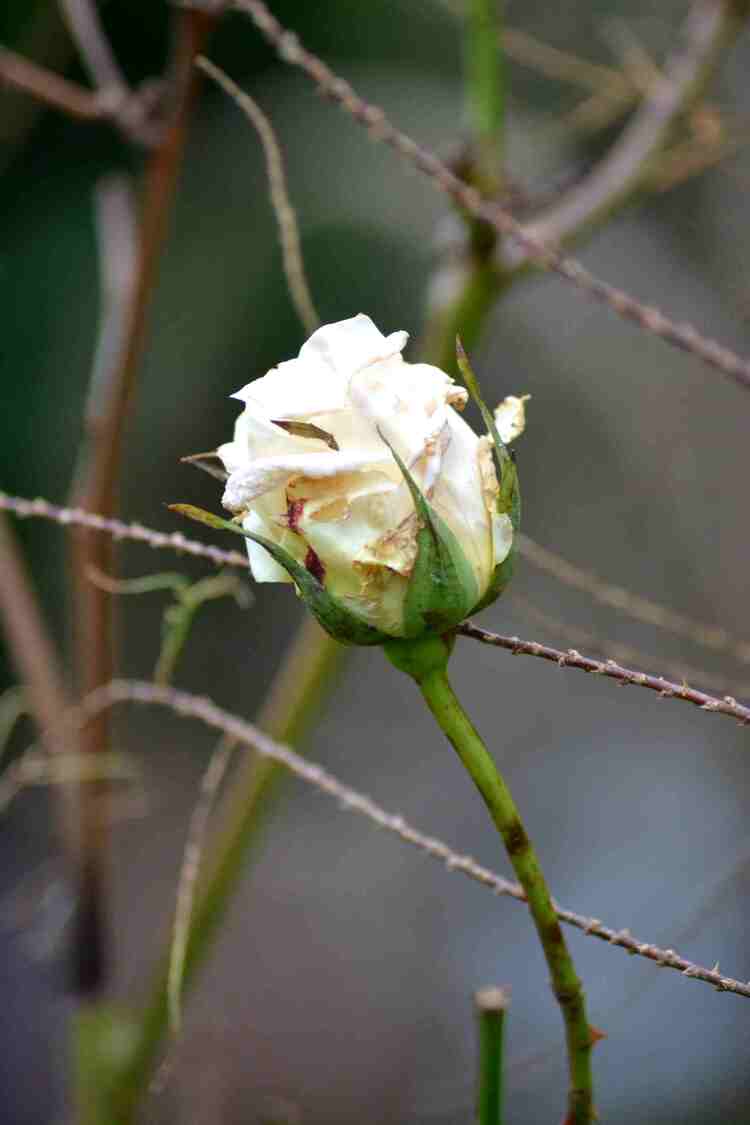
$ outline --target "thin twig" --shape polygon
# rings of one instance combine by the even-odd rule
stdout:
[[[50,754],[69,754],[72,748],[70,734],[59,727],[59,719],[71,708],[57,654],[51,640],[34,590],[18,546],[5,517],[0,514],[0,613],[7,638],[9,653],[16,666],[19,677],[25,688],[27,702],[38,728],[44,734],[45,744]],[[73,859],[77,853],[76,813],[71,788],[64,787],[60,814],[60,828],[67,857]]]
[[[742,664],[750,664],[750,642],[735,637],[723,627],[696,622],[677,612],[610,582],[591,571],[581,568],[522,534],[518,534],[516,541],[519,553],[534,565],[563,583],[583,592],[596,601],[649,625],[656,626],[716,652],[726,651]]]
[[[231,97],[250,121],[259,136],[264,152],[270,200],[277,221],[284,269],[290,296],[303,327],[309,336],[320,324],[320,319],[313,302],[305,271],[296,216],[288,191],[281,149],[270,121],[258,104],[223,71],[203,55],[197,59],[197,65]]]
[[[99,97],[79,84],[73,82],[5,47],[0,46],[0,83],[28,94],[40,102],[64,112],[72,117],[86,121],[97,121],[106,116],[105,105]]]
[[[77,526],[108,535],[117,541],[126,540],[141,543],[157,550],[164,549],[203,558],[215,564],[249,569],[249,562],[246,554],[221,548],[195,540],[189,539],[179,532],[167,533],[147,528],[137,523],[127,523],[116,518],[106,517],[78,508],[63,507],[52,504],[43,499],[27,499],[13,496],[0,492],[0,510],[12,512],[22,518],[44,518],[64,526]]]
[[[100,89],[116,91],[123,97],[129,96],[130,89],[102,26],[96,6],[91,0],[59,0],[60,9],[90,77],[95,86]]]
[[[635,685],[656,692],[663,698],[678,698],[695,705],[705,711],[724,714],[733,717],[742,725],[750,725],[750,707],[740,704],[731,695],[719,699],[684,684],[678,684],[660,677],[625,668],[611,660],[602,661],[584,656],[574,649],[564,651],[535,642],[489,632],[468,621],[459,627],[458,632],[463,635],[490,645],[506,649],[516,655],[531,655],[555,663],[560,667],[570,667],[616,680],[623,684]]]
[[[424,834],[409,824],[399,815],[390,814],[368,797],[343,784],[321,767],[310,762],[287,746],[275,741],[247,721],[220,708],[209,699],[172,688],[138,680],[116,680],[98,689],[84,700],[78,712],[70,715],[69,722],[77,724],[88,721],[100,711],[121,703],[133,703],[165,706],[186,718],[196,719],[253,750],[261,757],[277,762],[297,777],[332,797],[339,806],[362,815],[375,824],[443,864],[448,871],[457,871],[492,890],[495,895],[525,902],[525,895],[521,887],[477,863],[472,857],[458,853],[440,840]],[[559,921],[634,955],[644,957],[658,966],[676,970],[686,977],[710,984],[719,991],[750,998],[750,984],[723,975],[716,969],[707,969],[682,957],[673,950],[638,941],[628,930],[615,930],[600,921],[554,904]]]
[[[249,569],[248,558],[238,552],[225,550],[187,538],[180,533],[165,533],[76,509],[58,507],[42,499],[29,500],[0,492],[0,510],[10,511],[21,517],[42,517],[64,525],[78,525],[107,534],[118,540],[129,540],[142,543],[154,549],[165,549],[204,558],[215,564]],[[599,661],[575,653],[576,658],[593,666],[584,668],[615,679],[623,679],[621,675],[599,670],[599,665],[625,673],[630,677],[627,682],[659,692],[665,698],[684,700],[697,705],[703,710],[728,715],[743,723],[747,722],[750,710],[729,696],[719,698],[670,681],[662,677],[622,668],[613,661]],[[543,659],[553,659],[564,667],[579,667],[571,655],[575,650],[564,652],[531,642],[508,637],[501,647],[524,646],[524,653],[539,656]]]
[[[658,667],[662,676],[678,682],[686,681],[712,693],[750,699],[750,680],[735,680],[702,668],[652,654],[558,618],[542,610],[526,597],[514,591],[508,595],[509,600],[529,621],[561,638],[568,648],[583,646],[599,657],[612,660],[621,665],[634,666],[646,670]]]
[[[471,216],[483,221],[521,248],[524,254],[514,253],[513,269],[519,269],[526,255],[529,261],[560,276],[591,297],[603,303],[621,317],[634,323],[641,329],[699,358],[746,388],[750,387],[750,362],[713,339],[703,336],[692,324],[675,322],[655,306],[647,305],[590,273],[580,262],[559,252],[554,245],[543,242],[498,203],[483,198],[480,192],[455,175],[439,158],[392,125],[381,108],[368,103],[358,96],[348,82],[338,76],[321,60],[301,46],[296,35],[282,27],[261,0],[234,0],[234,8],[248,15],[277,50],[283,60],[303,69],[324,93],[422,172]],[[712,46],[719,40],[723,43],[730,31],[739,26],[741,14],[736,0],[697,0],[696,11],[705,18],[701,24]]]
[[[168,999],[171,1030],[174,1035],[179,1033],[181,1020],[181,994],[194,897],[208,825],[215,800],[229,765],[236,742],[224,734],[217,744],[201,781],[199,798],[191,817],[178,882],[172,944],[170,951],[168,975]]]
[[[525,227],[526,236],[533,242],[555,246],[580,237],[647,183],[676,123],[702,92],[724,51],[740,30],[742,21],[736,0],[694,0],[679,39],[680,44],[667,61],[662,73],[649,62],[648,76],[640,78],[644,96],[643,103],[606,154],[574,188]],[[511,268],[522,268],[525,260],[533,260],[533,255],[526,246],[521,256],[511,250]],[[738,380],[750,386],[750,362],[741,360],[745,377]],[[657,310],[640,310],[648,314],[643,325],[648,328],[651,313],[664,320]],[[672,338],[672,342],[687,348],[690,339],[685,336],[682,341]],[[628,297],[632,310],[624,315],[635,316],[637,302]],[[602,298],[607,287],[599,284]],[[645,64],[639,60],[640,74]],[[675,326],[682,332],[685,326]]]

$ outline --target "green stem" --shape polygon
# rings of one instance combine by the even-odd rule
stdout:
[[[568,1125],[587,1125],[592,1119],[591,1036],[587,1019],[584,994],[558,920],[555,908],[537,857],[512,796],[485,745],[454,693],[447,676],[447,663],[452,644],[435,637],[421,641],[392,643],[385,648],[394,665],[415,679],[431,712],[456,751],[479,791],[501,836],[514,871],[525,892],[529,908],[550,973],[553,991],[560,1007],[565,1027],[569,1070]]]
[[[505,1016],[508,1006],[508,994],[500,988],[486,988],[477,993],[475,998],[479,1027],[479,1083],[477,1113],[478,1125],[503,1125],[504,1074],[503,1069]]]
[[[505,104],[505,72],[500,42],[503,0],[469,0],[465,44],[466,93],[468,116],[473,136],[477,146],[477,185],[488,194],[495,194],[501,186],[503,160]]]
[[[226,809],[218,816],[223,828],[208,860],[206,876],[192,914],[184,959],[182,987],[185,992],[208,953],[245,872],[250,848],[256,842],[271,810],[284,770],[274,762],[247,756],[233,785]],[[311,723],[345,649],[323,632],[311,616],[306,616],[275,678],[269,696],[259,716],[257,725],[281,742],[297,742]],[[169,1027],[169,971],[167,955],[159,967],[146,1009],[140,1017],[135,1043],[126,1065],[121,1068],[112,1082],[106,1120],[125,1125],[132,1121],[164,1046]]]

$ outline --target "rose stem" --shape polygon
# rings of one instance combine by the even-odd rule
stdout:
[[[511,794],[484,743],[455,695],[447,676],[447,664],[451,646],[441,638],[433,637],[426,640],[399,642],[386,646],[386,654],[395,665],[415,680],[430,711],[454,748],[481,795],[504,844],[509,860],[525,892],[529,908],[550,973],[553,991],[560,1007],[565,1027],[568,1054],[569,1088],[567,1125],[587,1125],[592,1119],[591,1039],[582,985],[577,975],[538,859]]]

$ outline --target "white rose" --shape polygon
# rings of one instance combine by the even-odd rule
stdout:
[[[489,593],[496,567],[506,559],[512,547],[512,526],[508,514],[498,512],[498,484],[489,437],[478,437],[456,411],[465,405],[467,393],[442,371],[427,364],[405,362],[401,354],[408,337],[404,331],[384,337],[367,316],[361,315],[318,329],[303,346],[297,358],[283,363],[233,395],[246,405],[235,425],[234,439],[217,450],[229,475],[222,503],[239,518],[245,530],[277,544],[320,581],[328,593],[360,619],[391,637],[404,635],[404,601],[418,551],[417,536],[420,526],[410,491],[391,450],[398,454],[418,487],[455,537],[476,581],[476,605]],[[247,540],[251,568],[256,581],[292,581],[282,566],[260,544]]]

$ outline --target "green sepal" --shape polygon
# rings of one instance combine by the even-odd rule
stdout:
[[[500,514],[508,514],[515,532],[519,530],[521,511],[517,469],[513,457],[500,437],[493,414],[486,404],[482,396],[477,379],[461,341],[457,335],[456,340],[457,365],[467,389],[480,411],[493,445],[493,455],[499,487],[497,509]]]
[[[442,633],[463,621],[478,598],[478,586],[472,569],[454,534],[425,498],[406,466],[395,450],[381,433],[381,438],[391,451],[409,489],[421,525],[417,535],[417,556],[410,578],[404,603],[404,636],[408,638],[417,637],[427,633]]]
[[[457,335],[456,340],[457,365],[467,389],[480,411],[489,435],[492,440],[493,456],[499,487],[497,510],[499,514],[507,514],[515,534],[520,528],[521,510],[521,497],[515,460],[500,437],[493,414],[484,401],[477,379],[461,341]],[[478,612],[496,600],[508,585],[513,574],[515,559],[515,541],[507,557],[495,567],[487,590],[482,598],[472,609],[472,613]]]
[[[293,580],[303,600],[325,630],[340,643],[359,645],[379,645],[388,639],[387,635],[372,627],[332,596],[318,579],[281,547],[265,537],[246,530],[236,523],[189,504],[168,505],[170,509],[215,529],[231,531],[262,546]]]

